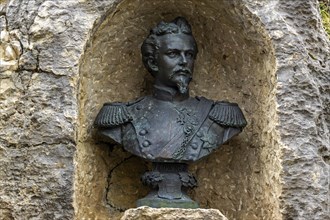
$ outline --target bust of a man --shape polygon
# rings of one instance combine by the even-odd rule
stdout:
[[[95,125],[98,129],[98,133],[111,140],[122,145],[124,149],[139,157],[152,161],[154,165],[154,171],[145,174],[142,180],[153,187],[158,188],[158,192],[151,192],[146,198],[138,200],[138,205],[148,205],[154,207],[183,207],[194,208],[199,206],[181,191],[181,187],[195,187],[196,182],[192,175],[188,174],[186,164],[200,159],[208,155],[222,144],[241,132],[246,125],[246,121],[238,105],[233,103],[215,101],[202,97],[189,97],[189,84],[193,76],[194,64],[198,51],[196,42],[192,34],[191,27],[184,18],[179,17],[169,23],[161,22],[151,30],[149,36],[145,39],[141,48],[143,62],[146,68],[154,78],[154,89],[152,94],[127,103],[105,103],[95,121]]]
[[[207,155],[222,144],[240,132],[246,124],[245,118],[237,104],[210,100],[202,97],[189,97],[189,84],[193,77],[194,63],[198,51],[196,42],[192,34],[191,27],[184,18],[180,17],[169,23],[161,22],[151,30],[149,35],[145,40],[141,48],[143,62],[145,66],[155,79],[153,95],[142,97],[135,101],[126,103],[105,103],[95,121],[95,125],[101,134],[122,145],[128,151],[140,157],[156,162],[186,162],[195,161]]]

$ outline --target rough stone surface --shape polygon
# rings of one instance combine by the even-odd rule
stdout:
[[[293,1],[279,0],[262,1],[246,0],[242,1],[186,0],[181,1],[147,0],[76,1],[44,0],[0,0],[0,216],[4,219],[73,219],[120,219],[126,209],[133,208],[135,200],[145,195],[149,190],[140,183],[139,175],[151,165],[125,152],[118,146],[106,146],[93,138],[92,122],[101,105],[108,101],[127,101],[151,92],[152,79],[142,66],[139,48],[149,29],[162,19],[170,20],[176,16],[185,16],[191,23],[198,42],[200,51],[196,65],[194,80],[191,85],[192,95],[201,95],[214,99],[235,101],[242,107],[249,124],[246,130],[234,140],[209,157],[191,166],[191,170],[199,179],[199,187],[189,194],[200,203],[202,208],[217,208],[230,219],[328,219],[329,192],[330,56],[329,41],[323,31],[316,0]]]
[[[189,209],[167,208],[161,208],[155,209],[157,208],[143,207],[138,207],[140,208],[126,210],[124,214],[120,220],[137,220],[135,219],[144,220],[170,220],[174,219],[185,220],[228,220],[219,210],[213,209]]]
[[[78,111],[77,93],[78,81],[78,64],[90,31],[94,22],[98,15],[95,14],[96,6],[92,4],[83,4],[76,1],[39,1],[22,0],[6,1],[0,0],[0,7],[0,169],[0,219],[72,219],[74,213],[73,208],[73,193],[74,165],[73,160],[76,147],[76,131]],[[103,8],[97,11],[107,10]]]
[[[277,114],[279,118],[277,129],[280,135],[281,145],[281,184],[282,190],[280,200],[282,215],[284,219],[329,219],[329,197],[330,145],[329,136],[330,114],[330,54],[329,41],[322,26],[317,1],[298,1],[292,2],[284,1],[271,1],[261,4],[256,4],[251,0],[249,4],[252,11],[256,13],[265,24],[273,42],[277,64]]]

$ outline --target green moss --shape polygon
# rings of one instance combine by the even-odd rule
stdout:
[[[328,0],[320,0],[320,8],[322,20],[324,28],[328,35],[328,36],[330,40],[330,1]]]

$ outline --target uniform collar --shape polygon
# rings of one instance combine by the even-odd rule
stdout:
[[[153,96],[154,97],[157,99],[165,101],[181,101],[185,100],[189,98],[189,91],[188,93],[183,95],[179,93],[175,90],[172,90],[166,87],[165,87],[154,85]]]

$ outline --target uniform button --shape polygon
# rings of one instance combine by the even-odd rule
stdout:
[[[142,108],[142,106],[140,105],[138,105],[134,108],[137,110],[141,110]]]
[[[192,143],[191,147],[192,147],[195,151],[198,147],[197,143]]]
[[[147,159],[151,159],[150,160],[154,159],[154,156],[151,154],[147,154]]]
[[[199,133],[198,131],[196,135],[199,137],[203,136],[202,135],[202,132],[199,131]]]
[[[147,140],[146,140],[141,144],[145,147],[148,147],[150,144],[151,143]]]
[[[139,134],[142,135],[146,135],[147,134],[147,130],[144,129],[140,131]]]

